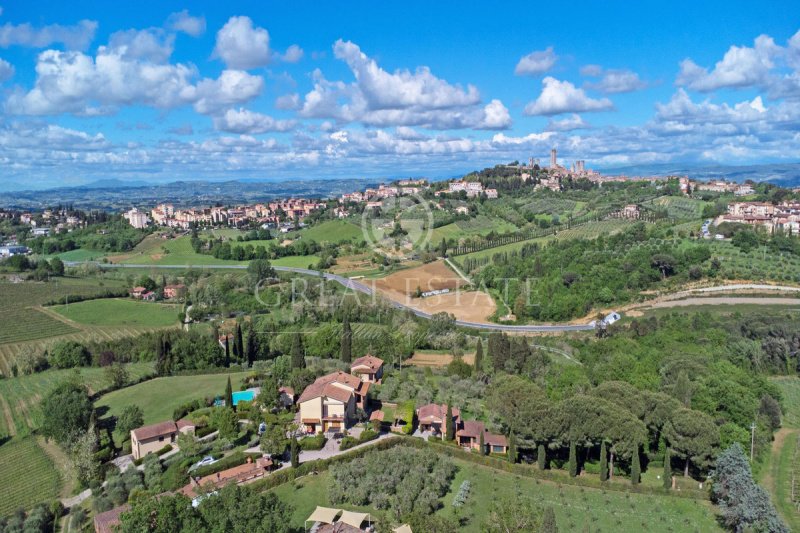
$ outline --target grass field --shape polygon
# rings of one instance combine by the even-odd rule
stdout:
[[[173,239],[165,240],[155,236],[148,236],[129,253],[109,257],[110,261],[115,263],[132,264],[163,265],[195,265],[200,266],[212,264],[247,264],[244,262],[220,260],[210,255],[197,254],[191,246],[191,240],[187,235]]]
[[[507,499],[518,493],[533,500],[539,505],[552,507],[555,512],[559,531],[593,531],[608,532],[631,531],[661,531],[665,532],[684,531],[721,531],[715,520],[711,503],[666,496],[643,495],[570,486],[520,477],[456,459],[459,470],[442,502],[443,506],[437,513],[450,517],[454,516],[452,501],[462,482],[468,479],[473,487],[460,515],[469,521],[460,531],[479,532],[492,502]],[[305,518],[312,512],[316,505],[331,506],[328,496],[329,472],[314,476],[309,476],[273,489],[280,498],[294,506],[292,526],[301,527]],[[360,510],[345,505],[345,509]]]
[[[308,256],[290,256],[278,258],[270,261],[272,265],[299,268],[309,268],[310,265],[313,269],[319,260],[319,257],[315,255],[310,255]]]
[[[645,204],[656,209],[667,209],[668,216],[680,219],[699,219],[702,215],[703,209],[707,204],[707,202],[686,197],[664,196],[655,199]]]
[[[327,242],[336,243],[348,240],[352,242],[365,239],[360,226],[352,222],[343,220],[331,220],[301,230],[297,232],[288,232],[287,237],[291,239],[300,238],[307,240],[313,240],[319,243]]]
[[[15,436],[23,436],[38,428],[41,422],[41,414],[39,403],[42,397],[59,382],[74,374],[77,370],[49,370],[35,374],[0,380],[0,438],[5,435]],[[103,368],[92,367],[79,369],[80,375],[83,381],[91,391],[102,390],[110,385]],[[132,379],[138,379],[153,372],[152,363],[134,363],[127,366]]]
[[[443,238],[457,240],[465,237],[477,235],[486,235],[492,231],[499,233],[509,233],[517,230],[518,228],[512,224],[500,218],[492,219],[484,215],[480,215],[468,221],[460,221],[442,226],[434,229],[431,238],[433,243],[439,243]]]
[[[7,516],[20,507],[28,509],[40,502],[45,502],[58,496],[61,485],[61,480],[57,469],[53,463],[38,444],[33,436],[28,436],[23,438],[14,438],[0,446],[0,505],[0,516]]]
[[[102,326],[109,326],[160,327],[166,327],[177,324],[181,306],[174,304],[158,304],[125,299],[99,299],[65,305],[55,306],[51,309],[68,319],[85,325]]]
[[[214,374],[187,376],[176,376],[156,378],[133,386],[114,391],[101,397],[96,403],[96,408],[100,409],[100,418],[104,418],[114,415],[119,415],[124,407],[131,404],[135,404],[142,408],[144,415],[144,424],[150,424],[171,419],[174,409],[180,405],[189,401],[223,395],[229,374]],[[231,373],[230,377],[234,390],[238,390],[241,380],[248,373]]]
[[[800,494],[792,501],[792,485],[793,479],[800,479],[800,378],[784,376],[772,378],[773,383],[779,387],[783,395],[783,401],[784,412],[782,420],[782,427],[776,434],[768,461],[760,471],[759,482],[769,491],[774,504],[792,531],[800,531],[800,512],[797,507],[800,502]]]

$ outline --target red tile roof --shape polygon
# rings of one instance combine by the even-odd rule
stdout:
[[[417,410],[417,416],[420,423],[444,423],[446,418],[447,408],[447,404],[428,404],[421,407]],[[458,408],[452,408],[452,416],[457,419],[460,415],[460,412]]]
[[[196,426],[190,421],[182,419],[177,423],[171,420],[138,428],[132,431],[135,437],[138,441],[149,440],[161,436],[166,436],[176,432],[183,428]]]
[[[464,420],[462,424],[461,428],[457,430],[457,436],[471,437],[475,438],[479,438],[480,434],[485,431],[485,426],[483,422],[476,421],[472,420]]]
[[[359,367],[364,367],[368,368],[370,372],[375,373],[383,365],[384,361],[370,354],[368,354],[354,360],[351,365],[351,371]]]
[[[94,525],[96,533],[114,533],[116,526],[121,524],[120,518],[121,514],[129,510],[130,506],[126,504],[96,515],[94,516]]]
[[[338,387],[331,384],[338,383],[347,386],[357,394],[361,395],[365,393],[364,385],[359,378],[341,371],[338,371],[318,378],[303,391],[297,403],[301,403],[324,395],[329,395],[338,400],[346,402],[350,394],[341,387]]]

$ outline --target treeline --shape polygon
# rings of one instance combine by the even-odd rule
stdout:
[[[84,228],[77,228],[68,233],[56,233],[46,236],[25,239],[24,244],[37,254],[53,254],[65,252],[81,248],[106,252],[121,252],[130,251],[150,233],[153,229],[138,229],[134,228],[120,216],[105,215],[102,221],[92,221]]]
[[[518,251],[493,256],[491,263],[477,273],[478,281],[486,287],[506,291],[514,313],[519,320],[561,321],[584,316],[594,308],[617,302],[626,302],[643,291],[674,280],[678,282],[716,276],[720,266],[719,260],[712,258],[708,247],[704,244],[688,245],[665,238],[665,229],[658,226],[649,228],[643,223],[636,223],[626,230],[613,236],[601,236],[593,240],[574,240],[554,241],[542,247],[534,245],[524,246]]]
[[[631,475],[649,465],[701,478],[707,473],[719,451],[738,443],[749,453],[751,445],[750,425],[755,421],[753,440],[755,457],[768,455],[773,432],[781,425],[782,397],[779,389],[766,378],[766,373],[797,366],[794,348],[800,341],[800,332],[790,316],[775,315],[753,320],[749,318],[716,318],[706,314],[674,314],[658,319],[638,320],[623,328],[613,328],[608,339],[576,341],[580,364],[559,365],[556,372],[549,359],[528,347],[527,341],[496,333],[489,336],[488,357],[481,369],[493,377],[486,391],[486,408],[508,436],[513,435],[519,449],[545,468],[551,465],[572,470],[610,473],[619,468]]]
[[[13,271],[20,272],[31,272],[28,276],[29,280],[43,281],[55,276],[59,277],[64,275],[65,269],[63,261],[57,257],[50,260],[42,259],[35,261],[23,255],[15,255],[0,261],[0,267],[5,267]]]

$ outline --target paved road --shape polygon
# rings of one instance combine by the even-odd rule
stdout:
[[[500,331],[522,333],[560,332],[593,330],[594,326],[590,324],[563,324],[541,325],[507,325],[456,320],[457,326],[490,331]],[[372,287],[362,282],[334,274],[309,269],[280,266],[272,266],[276,271],[293,273],[323,278],[327,280],[337,282],[349,290],[372,296],[375,292]],[[155,268],[178,269],[202,268],[215,269],[231,269],[242,270],[246,269],[248,265],[158,265],[136,264],[119,264],[88,262],[65,262],[65,265],[70,267],[88,263],[94,264],[101,268]],[[391,305],[397,308],[406,310],[423,319],[431,319],[433,315],[387,298]]]

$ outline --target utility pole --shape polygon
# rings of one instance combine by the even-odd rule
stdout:
[[[750,459],[751,463],[753,462],[754,446],[754,434],[756,426],[755,422],[753,422],[750,427],[751,431],[751,442]]]

